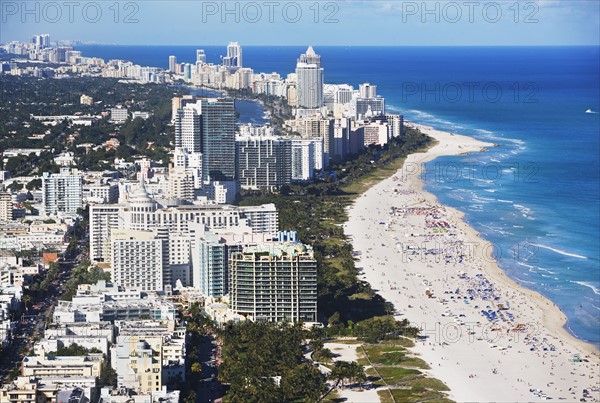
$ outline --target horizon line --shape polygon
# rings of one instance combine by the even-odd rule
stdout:
[[[563,44],[538,44],[516,45],[479,45],[475,44],[453,45],[384,45],[346,45],[340,44],[330,45],[323,45],[313,44],[312,47],[361,47],[366,48],[389,47],[446,47],[450,48],[463,47],[520,47],[524,48],[529,47],[600,47],[600,43],[596,44],[571,44],[567,45]],[[170,44],[130,44],[108,43],[82,42],[77,45],[90,45],[113,46],[150,46],[179,47],[202,46],[227,46],[225,43],[221,44],[178,44],[174,45]],[[306,44],[293,44],[289,45],[273,44],[262,44],[258,45],[254,44],[243,45],[243,47],[304,47],[309,46]],[[60,42],[78,42],[78,40],[61,40]]]

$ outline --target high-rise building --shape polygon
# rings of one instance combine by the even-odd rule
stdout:
[[[236,139],[236,156],[238,167],[238,178],[242,188],[251,189],[273,189],[291,183],[291,141],[273,136],[241,136]]]
[[[307,139],[318,139],[323,143],[319,149],[315,149],[315,169],[321,170],[327,167],[329,163],[331,148],[333,141],[334,123],[334,119],[328,118],[323,118],[320,113],[286,121],[286,125],[291,131],[299,133],[302,138]]]
[[[403,115],[393,114],[387,113],[384,117],[390,126],[392,131],[391,133],[391,137],[398,137],[403,135],[404,125],[404,119]]]
[[[156,236],[154,232],[148,231],[122,230],[113,230],[111,235],[113,256],[112,257],[112,279],[115,284],[128,288],[137,288],[144,291],[163,291],[163,283],[163,241]]]
[[[197,102],[197,100],[196,96],[192,95],[184,95],[180,97],[173,97],[172,100],[172,121],[174,122],[177,116],[177,114],[178,110],[184,107],[188,104]]]
[[[9,221],[13,219],[13,207],[11,194],[4,192],[0,192],[0,221]]]
[[[208,231],[195,239],[194,246],[191,256],[193,269],[192,281],[195,288],[199,289],[204,296],[217,297],[225,295],[228,291],[228,266],[229,262],[228,255],[228,250],[226,242],[218,236],[209,232]]]
[[[203,99],[201,102],[201,115],[202,161],[203,165],[202,172],[205,181],[233,181],[237,180],[235,154],[236,147],[235,140],[235,122],[236,120],[234,102],[232,99]]]
[[[93,262],[107,262],[111,261],[111,255],[112,251],[111,244],[111,230],[119,227],[119,212],[121,208],[119,205],[112,205],[99,204],[95,205],[90,205],[90,211],[89,215],[90,225],[90,260]]]
[[[293,138],[291,141],[291,180],[293,181],[300,182],[311,181],[314,176],[316,161],[316,149],[320,146],[321,150],[320,154],[322,158],[322,143],[321,139],[311,139]],[[322,163],[320,165],[322,169]]]
[[[305,54],[301,55],[297,62],[296,68],[297,82],[297,107],[307,109],[317,109],[323,107],[323,95],[324,73],[320,60],[320,56],[316,54],[310,45]]]
[[[330,155],[333,160],[341,161],[347,158],[350,153],[350,142],[351,122],[351,118],[343,118],[335,119],[333,130],[333,139],[332,144],[330,147]]]
[[[206,55],[204,50],[200,49],[199,48],[196,52],[196,63],[206,64]]]
[[[193,104],[189,104],[178,110],[175,120],[175,144],[177,148],[184,148],[189,154],[202,153],[202,172],[204,181],[232,181],[236,180],[235,149],[235,110],[233,100],[221,99],[203,99]]]
[[[191,170],[180,167],[174,167],[169,170],[168,187],[168,194],[171,199],[190,200],[194,200],[194,177]]]
[[[359,90],[360,98],[374,98],[377,96],[376,93],[377,86],[376,85],[372,85],[369,83],[359,84]]]
[[[277,322],[287,321],[292,322],[317,322],[317,264],[311,247],[298,243],[287,243],[269,242],[243,248],[242,252],[232,254],[230,273],[230,298],[231,308],[235,313],[250,317],[254,320],[263,320]]]
[[[192,104],[188,104],[178,110],[175,119],[175,145],[176,147],[185,149],[188,153],[200,153],[202,149],[201,122],[201,102]]]
[[[242,51],[241,47],[238,42],[230,42],[227,47],[227,56],[223,58],[223,66],[227,68],[237,69],[242,67]]]
[[[187,63],[185,63],[184,66],[184,78],[187,82],[191,81],[192,73],[192,68],[191,64]]]
[[[49,34],[42,34],[38,35],[34,35],[31,41],[35,46],[38,49],[46,48],[50,46],[50,38]]]
[[[59,174],[51,174],[45,171],[42,177],[42,197],[45,214],[56,214],[60,213],[71,214],[77,214],[78,209],[82,207],[83,188],[82,183],[82,175],[75,170],[72,171],[70,168],[61,168]]]
[[[170,243],[173,236],[186,235],[189,231],[190,223],[198,223],[212,229],[224,229],[237,227],[245,222],[251,229],[252,233],[264,233],[276,236],[278,228],[278,213],[274,204],[241,207],[226,205],[190,205],[162,206],[155,202],[148,194],[144,186],[140,186],[137,190],[130,192],[127,203],[110,205],[91,205],[89,218],[90,226],[90,257],[92,261],[98,261],[111,262],[112,256],[111,233],[116,230],[127,230],[156,231],[167,235]],[[172,255],[170,262],[175,262]]]
[[[172,55],[170,56],[169,57],[169,72],[174,73],[176,73],[177,65],[177,60],[176,56]]]
[[[384,98],[380,97],[376,97],[374,98],[360,98],[356,99],[356,119],[361,119],[385,115],[385,102]]]

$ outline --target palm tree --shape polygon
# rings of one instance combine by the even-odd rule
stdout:
[[[27,309],[27,306],[30,302],[31,304],[32,299],[31,295],[27,294],[25,295],[24,295],[22,299],[25,306]]]
[[[315,352],[315,353],[320,351],[323,349],[324,345],[324,344],[321,340],[315,339],[316,340],[311,340],[309,343],[309,348]]]

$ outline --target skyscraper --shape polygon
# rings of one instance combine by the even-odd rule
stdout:
[[[206,55],[204,50],[202,49],[198,49],[196,52],[196,63],[202,63],[202,64],[206,63]]]
[[[376,91],[377,87],[376,85],[372,85],[369,83],[363,83],[365,84],[360,84],[359,87],[360,98],[375,98],[376,96]]]
[[[232,99],[216,99],[203,99],[201,102],[201,131],[202,147],[201,151],[203,155],[202,159],[203,167],[202,171],[204,180],[219,181],[233,181],[237,179],[235,156],[236,149],[235,134],[235,122],[236,120],[234,102]]]
[[[236,139],[237,150],[236,151],[236,158],[238,162],[238,176],[242,188],[253,189],[267,188],[272,189],[291,183],[291,141],[273,136],[249,136],[241,136]]]
[[[187,63],[185,64],[184,65],[184,78],[187,82],[191,81],[192,75],[192,71],[191,64]]]
[[[177,60],[176,56],[172,55],[173,56],[169,56],[169,71],[172,73],[176,73],[176,70]]]
[[[202,149],[201,126],[201,106],[200,102],[185,105],[183,108],[177,110],[177,114],[175,118],[175,146],[178,148],[183,148],[189,153],[200,153]]]
[[[317,318],[317,264],[311,247],[298,243],[264,243],[244,248],[242,252],[232,254],[230,273],[230,300],[232,310],[239,314],[248,316],[255,320],[263,320],[277,322],[289,321],[294,322],[302,321],[309,322],[315,322]]]
[[[10,193],[0,192],[0,221],[9,221],[13,219],[13,209],[12,198]]]
[[[238,42],[230,42],[227,48],[227,56],[223,58],[223,66],[229,68],[242,68],[242,51],[241,47]]]
[[[32,38],[31,42],[39,49],[46,48],[50,46],[50,38],[49,34],[41,34],[39,35],[34,35]]]
[[[320,56],[316,54],[310,45],[305,54],[301,54],[297,62],[296,70],[297,78],[297,104],[298,108],[311,109],[317,109],[323,106],[323,94],[324,72],[320,62]]]
[[[82,207],[82,197],[83,193],[82,180],[82,176],[76,171],[72,172],[70,168],[61,168],[60,173],[56,174],[52,174],[44,172],[42,178],[42,194],[44,210],[46,214],[55,214],[59,213],[76,214],[78,209]]]
[[[369,83],[365,83],[359,85],[359,96],[356,100],[356,113],[355,115],[356,119],[361,119],[385,115],[385,100],[381,96],[377,96],[377,86]]]
[[[117,230],[112,232],[111,238],[113,255],[112,260],[112,278],[115,283],[124,287],[136,287],[144,291],[163,291],[163,267],[165,263],[163,260],[163,241],[157,238],[155,234],[150,231]]]

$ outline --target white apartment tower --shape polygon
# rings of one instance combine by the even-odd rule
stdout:
[[[202,148],[201,125],[201,103],[199,102],[192,104],[188,104],[178,110],[175,119],[175,143],[176,147],[183,148],[189,153],[200,153]]]
[[[46,214],[56,214],[60,213],[71,214],[77,214],[77,210],[82,207],[82,198],[83,194],[82,177],[76,170],[73,171],[69,168],[61,168],[60,173],[56,174],[52,174],[44,172],[42,178],[42,195],[44,210]]]
[[[171,199],[192,200],[194,199],[194,176],[191,170],[180,167],[174,167],[169,170],[168,189],[168,194]]]
[[[223,66],[229,68],[242,68],[242,51],[241,47],[238,42],[230,42],[227,47],[227,56],[223,58]]]
[[[309,181],[313,179],[315,167],[315,142],[310,139],[298,139],[294,138],[291,142],[291,180],[301,182]]]
[[[377,96],[376,93],[377,86],[376,85],[372,85],[369,83],[359,84],[359,90],[360,98],[365,98],[369,99],[370,98],[374,98]]]
[[[90,205],[90,212],[89,216],[90,222],[90,258],[92,262],[110,262],[112,249],[111,246],[111,230],[119,227],[119,212],[122,206],[114,204],[97,204],[95,205]]]
[[[127,288],[137,288],[144,291],[163,291],[163,241],[157,238],[154,232],[148,231],[122,230],[116,230],[112,232],[112,248],[113,252],[112,263],[112,279],[114,283]]]
[[[299,57],[296,67],[297,81],[297,107],[305,109],[320,109],[323,105],[323,95],[324,73],[320,60],[320,56],[316,54],[310,45],[306,52]]]
[[[13,219],[13,211],[12,198],[10,193],[0,192],[0,221],[9,221]]]

